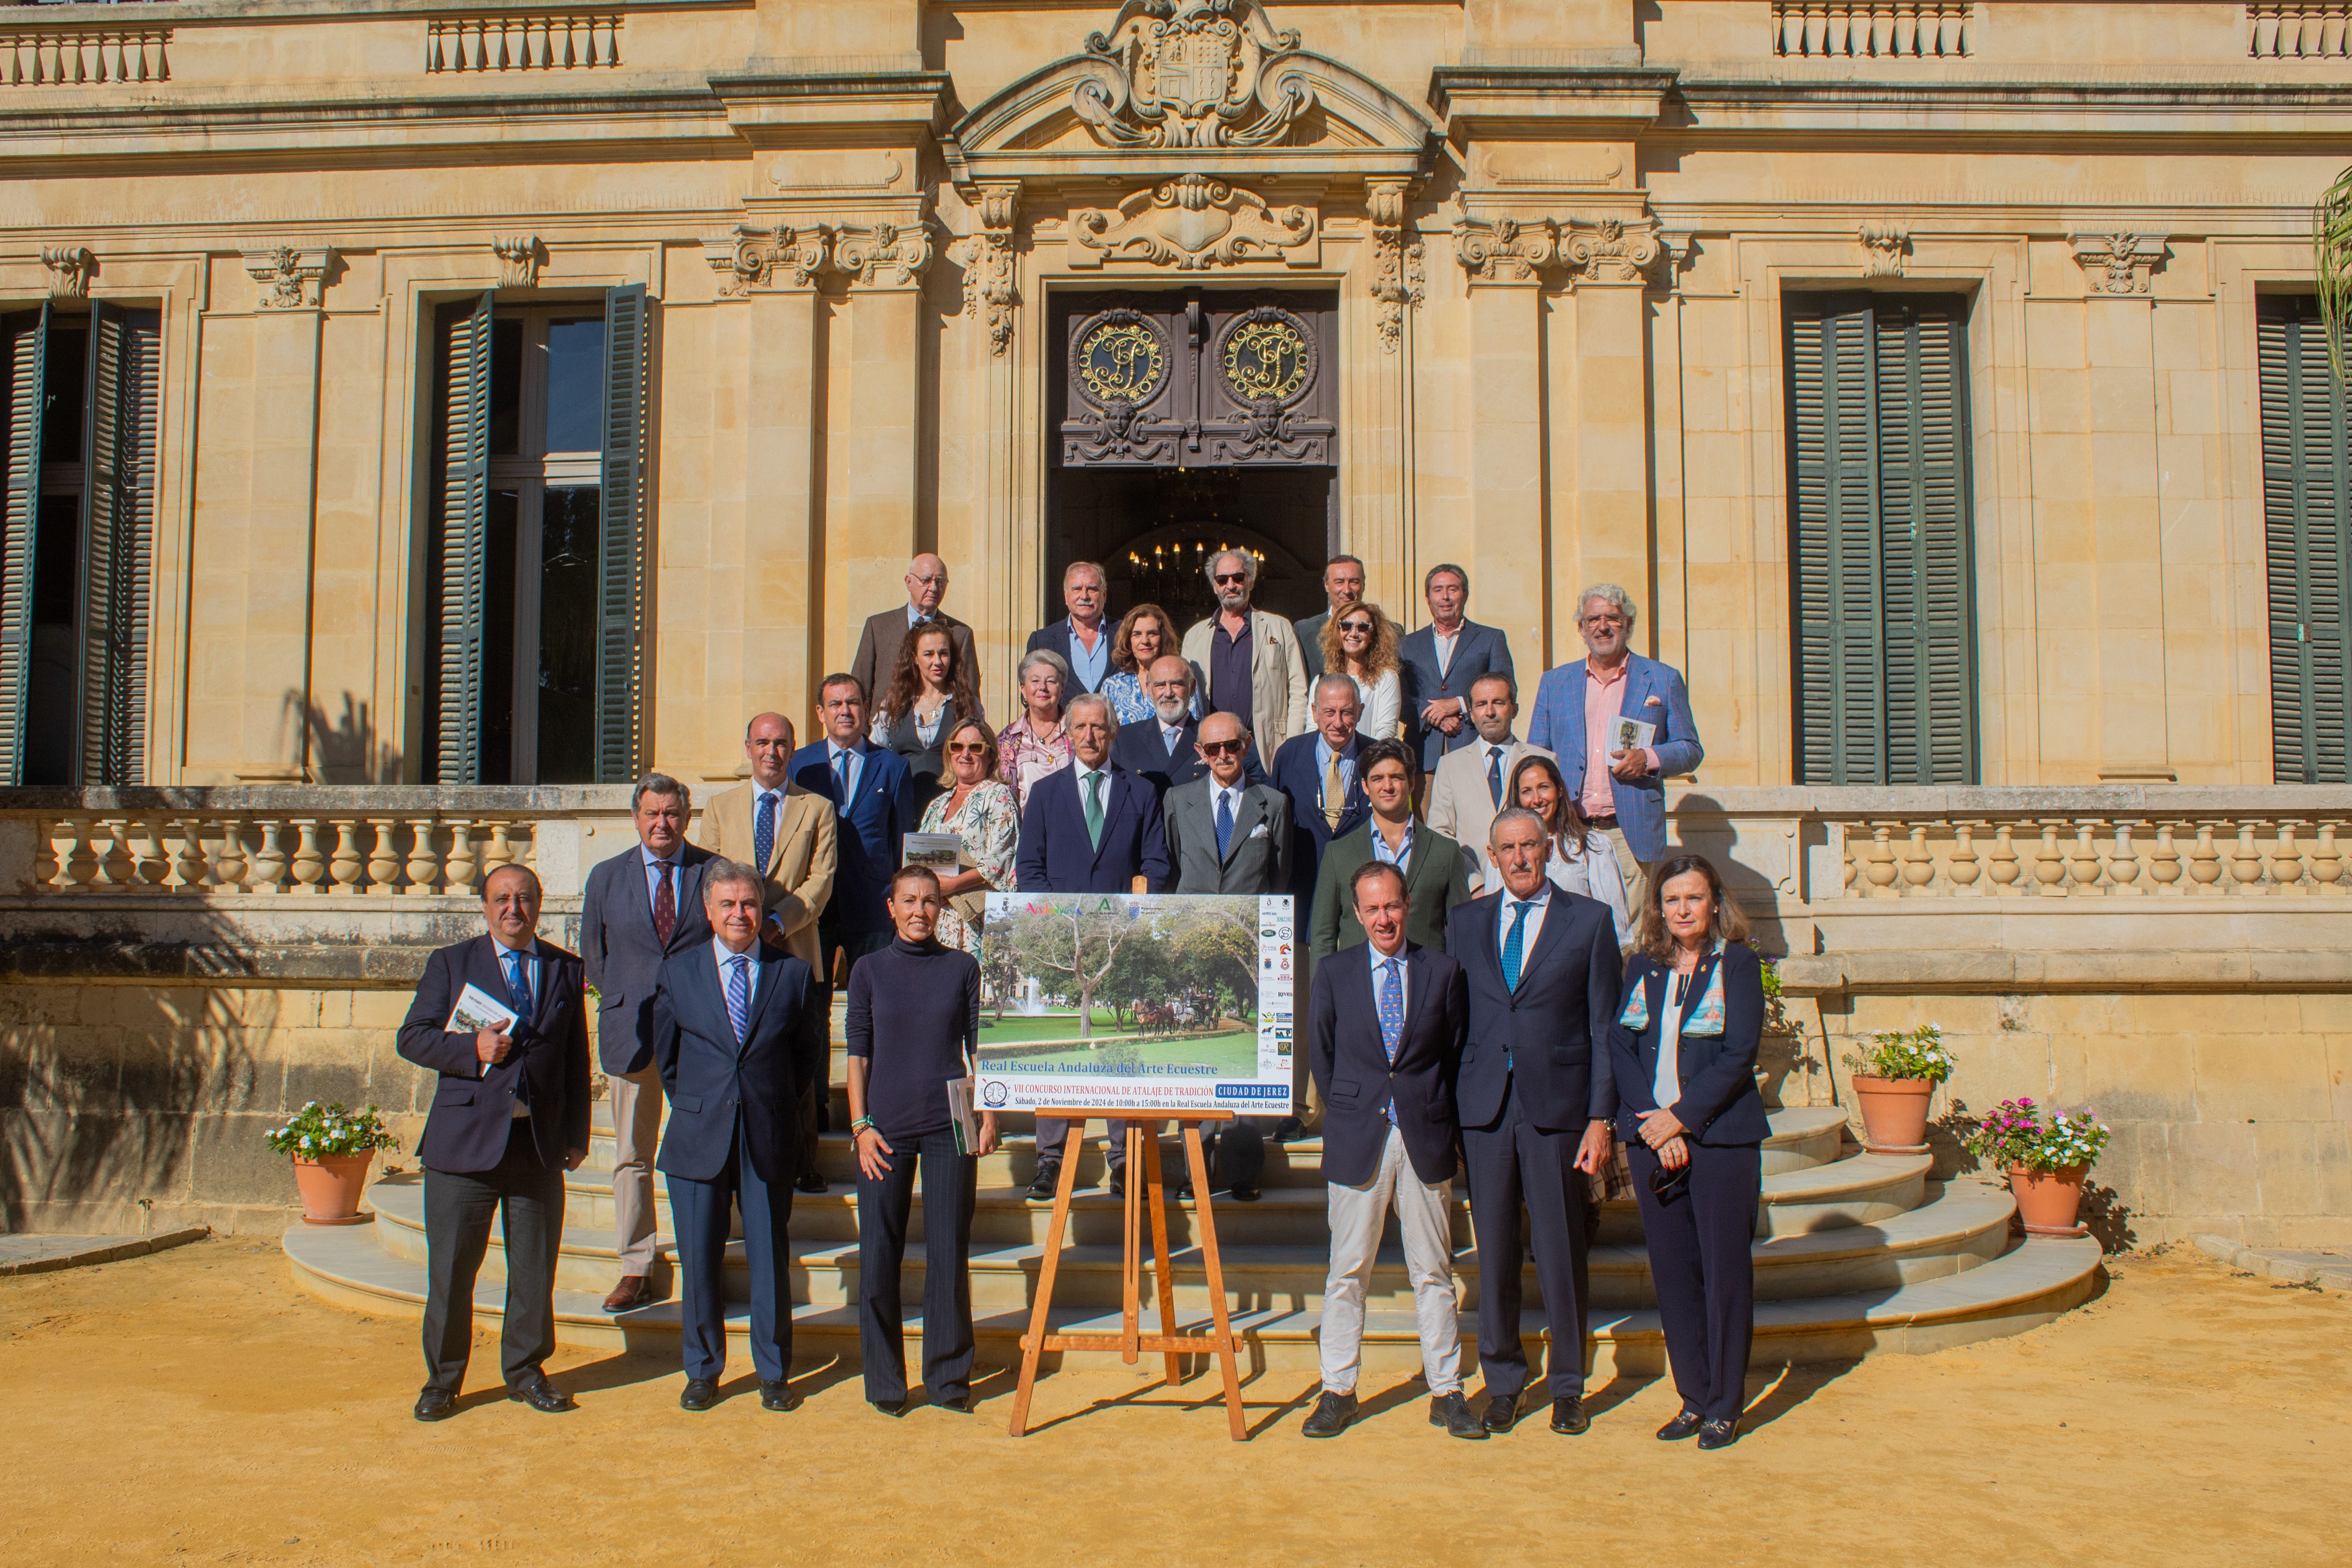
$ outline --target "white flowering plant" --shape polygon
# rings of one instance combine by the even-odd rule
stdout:
[[[381,1149],[398,1150],[398,1141],[386,1128],[376,1106],[371,1104],[359,1110],[350,1110],[340,1101],[322,1106],[313,1100],[282,1126],[268,1131],[265,1139],[272,1152],[310,1161],[322,1156],[359,1155]]]
[[[1930,1022],[1909,1030],[1879,1030],[1873,1035],[1868,1047],[1858,1053],[1848,1053],[1843,1059],[1852,1073],[1891,1079],[1924,1079],[1939,1084],[1949,1079],[1954,1060],[1942,1042],[1939,1025]]]
[[[2020,1165],[2036,1173],[2094,1165],[2112,1136],[2089,1108],[2074,1112],[2056,1112],[2045,1117],[2031,1098],[2002,1102],[1996,1110],[1979,1120],[1963,1140],[1966,1148],[1998,1170]]]

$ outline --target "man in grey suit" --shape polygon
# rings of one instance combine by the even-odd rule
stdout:
[[[1296,631],[1310,684],[1325,673],[1321,651],[1321,638],[1331,615],[1363,601],[1366,585],[1365,569],[1360,558],[1344,554],[1332,557],[1324,570],[1323,584],[1328,606],[1326,612],[1297,623]]]
[[[1288,796],[1267,782],[1251,782],[1244,768],[1254,755],[1253,737],[1235,716],[1219,711],[1201,720],[1195,749],[1208,768],[1207,775],[1169,790],[1162,805],[1170,862],[1176,871],[1175,892],[1255,895],[1286,892],[1290,884],[1291,839]],[[1240,1202],[1258,1199],[1266,1126],[1244,1117],[1205,1139],[1214,1185]]]
[[[586,979],[599,1004],[598,1054],[608,1085],[615,1144],[612,1178],[621,1279],[602,1304],[607,1312],[627,1311],[654,1300],[647,1275],[655,1254],[656,1215],[652,1170],[663,1100],[653,1053],[652,1006],[659,968],[666,958],[712,940],[702,895],[704,867],[714,856],[684,839],[691,796],[684,784],[654,772],[639,781],[633,793],[633,816],[640,843],[593,868],[586,882],[580,936]]]

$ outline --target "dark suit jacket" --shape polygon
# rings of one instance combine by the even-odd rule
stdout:
[[[1440,673],[1433,630],[1426,626],[1410,633],[1401,642],[1402,715],[1401,733],[1419,743],[1423,772],[1433,772],[1444,753],[1475,739],[1475,730],[1467,718],[1466,704],[1472,683],[1489,673],[1515,674],[1505,632],[1465,619],[1448,668]],[[1453,738],[1420,723],[1420,712],[1426,702],[1443,698],[1462,698],[1465,710],[1463,726]]]
[[[886,909],[888,880],[901,862],[904,833],[919,830],[921,815],[912,775],[902,756],[861,739],[858,744],[865,760],[856,784],[856,797],[844,813],[826,742],[815,742],[794,752],[791,766],[793,783],[833,803],[836,813],[836,868],[830,902],[824,916],[845,932],[862,933],[893,929]]]
[[[1089,840],[1077,781],[1079,766],[1075,761],[1033,784],[1023,815],[1016,868],[1018,891],[1129,893],[1133,877],[1144,876],[1149,892],[1164,891],[1170,879],[1166,840],[1159,798],[1146,781],[1109,762],[1100,847]]]
[[[458,1173],[495,1169],[506,1153],[516,1100],[529,1108],[533,1144],[543,1165],[561,1170],[568,1152],[588,1148],[590,1078],[582,963],[576,955],[540,939],[533,947],[539,968],[535,1006],[509,1033],[513,1046],[505,1062],[482,1070],[472,1032],[448,1033],[442,1028],[467,983],[504,1004],[509,997],[494,938],[486,933],[431,953],[409,1011],[395,1037],[399,1056],[440,1074],[417,1157],[426,1167]]]
[[[1302,922],[1307,920],[1323,853],[1334,837],[1349,833],[1370,816],[1370,810],[1360,767],[1351,779],[1343,814],[1335,830],[1326,820],[1321,801],[1324,776],[1317,762],[1318,732],[1311,731],[1286,741],[1276,753],[1272,782],[1290,799],[1293,838],[1290,890],[1297,900],[1296,913]],[[1360,738],[1350,743],[1354,752],[1360,753],[1362,743]]]
[[[744,1154],[763,1181],[786,1184],[798,1174],[800,1127],[794,1062],[825,1047],[830,1009],[804,961],[762,942],[755,950],[758,975],[751,1005],[747,1040],[737,1041],[710,937],[696,947],[671,956],[661,967],[653,1009],[655,1058],[671,1110],[655,1163],[663,1173],[707,1182],[721,1174],[740,1129]]]
[[[1325,672],[1320,644],[1323,633],[1330,618],[1328,609],[1295,624],[1295,632],[1310,685],[1310,702],[1312,686]]]
[[[1406,879],[1408,901],[1407,942],[1447,952],[1447,919],[1453,909],[1469,899],[1465,861],[1457,843],[1423,824],[1416,824]],[[1356,916],[1350,881],[1358,869],[1373,859],[1372,837],[1378,826],[1369,820],[1362,826],[1331,842],[1318,871],[1310,929],[1310,966],[1318,966],[1329,955],[1368,939]]]
[[[614,1076],[640,1071],[651,1061],[652,1026],[651,1004],[662,960],[712,938],[703,899],[703,868],[714,856],[688,842],[678,849],[676,879],[677,921],[667,947],[656,936],[640,846],[636,845],[596,866],[587,878],[580,935],[587,984],[598,990],[598,1055],[604,1071]]]
[[[1163,797],[1168,790],[1208,775],[1209,769],[1197,752],[1199,721],[1187,718],[1175,752],[1167,751],[1157,718],[1121,724],[1114,739],[1111,761],[1147,780]],[[1262,784],[1267,781],[1257,758],[1255,745],[1244,753],[1244,784]]]
[[[1405,953],[1405,1021],[1396,1061],[1388,1061],[1380,1022],[1369,942],[1349,947],[1318,968],[1311,986],[1308,1037],[1309,1068],[1324,1099],[1322,1171],[1328,1181],[1352,1186],[1369,1181],[1377,1173],[1389,1124],[1384,1110],[1394,1101],[1399,1130],[1416,1174],[1427,1184],[1450,1180],[1456,1163],[1454,1079],[1464,1043],[1469,1008],[1463,970],[1449,955],[1407,942]]]
[[[1464,1127],[1486,1128],[1501,1116],[1507,1088],[1519,1098],[1528,1120],[1542,1130],[1566,1131],[1613,1117],[1616,1106],[1607,1039],[1617,1015],[1622,978],[1612,916],[1605,905],[1554,886],[1533,951],[1523,957],[1520,988],[1515,994],[1504,986],[1497,925],[1506,894],[1477,898],[1452,910],[1447,950],[1464,967],[1469,984],[1470,1026],[1456,1091]]]
[[[1754,1145],[1769,1135],[1769,1119],[1753,1078],[1764,1007],[1759,958],[1745,942],[1735,942],[1702,960],[1686,988],[1681,1013],[1686,1023],[1719,963],[1724,982],[1725,1026],[1722,1036],[1679,1036],[1676,1057],[1682,1096],[1669,1108],[1700,1144],[1714,1146]],[[1640,1118],[1655,1109],[1654,1089],[1669,970],[1638,952],[1627,963],[1622,994],[1629,999],[1638,986],[1647,991],[1648,1026],[1638,1034],[1613,1021],[1609,1036],[1613,1080],[1618,1089],[1620,1136],[1629,1142],[1637,1139]]]
[[[890,609],[867,617],[849,672],[864,685],[868,705],[877,704],[893,672],[908,629],[908,605],[903,602]],[[973,635],[970,626],[941,611],[929,617],[950,631],[961,668],[975,668]]]
[[[1077,662],[1072,653],[1073,636],[1070,619],[1066,616],[1030,634],[1024,652],[1049,651],[1065,659],[1072,668],[1071,689],[1065,693],[1065,700],[1080,694],[1100,692],[1101,683],[1087,686],[1077,675]],[[1100,633],[1106,641],[1115,634],[1118,624],[1117,617],[1105,617]],[[1118,668],[1106,653],[1103,672],[1104,681]]]
[[[1270,785],[1244,779],[1226,851],[1221,858],[1216,842],[1213,778],[1204,777],[1170,792],[1161,799],[1166,836],[1174,882],[1171,890],[1183,893],[1281,894],[1288,889],[1288,857],[1291,847],[1287,798]]]

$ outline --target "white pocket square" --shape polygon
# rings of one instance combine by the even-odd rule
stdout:
[[[1262,823],[1254,826],[1248,837],[1253,839],[1268,837],[1269,832],[1268,825]]]
[[[1663,706],[1660,697],[1653,696],[1645,700],[1645,706]]]

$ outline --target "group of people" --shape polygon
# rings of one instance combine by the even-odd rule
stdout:
[[[505,1206],[509,1300],[504,1342],[509,1391],[542,1409],[569,1404],[544,1378],[564,1171],[586,1154],[585,1009],[593,996],[614,1127],[615,1313],[653,1300],[654,1172],[668,1183],[681,1286],[688,1409],[713,1405],[726,1350],[722,1279],[730,1206],[740,1210],[751,1283],[751,1342],[764,1404],[790,1408],[786,1226],[793,1194],[826,1191],[815,1153],[827,1117],[830,994],[845,984],[860,1242],[859,1308],[867,1398],[893,1414],[907,1401],[898,1279],[916,1177],[925,1193],[924,1383],[933,1404],[967,1409],[973,1346],[968,1264],[977,1161],[997,1144],[992,1115],[967,1150],[950,1123],[944,1084],[970,1071],[978,1045],[982,905],[988,891],[1292,894],[1312,977],[1293,1114],[1233,1125],[1217,1140],[1212,1178],[1234,1199],[1255,1199],[1265,1142],[1321,1131],[1333,1243],[1323,1331],[1324,1394],[1307,1431],[1332,1436],[1350,1419],[1363,1285],[1388,1208],[1403,1221],[1436,1424],[1465,1437],[1508,1426],[1528,1373],[1519,1330],[1522,1205],[1548,1312],[1563,1344],[1581,1345],[1591,1182],[1626,1140],[1685,1414],[1662,1435],[1730,1441],[1744,1373],[1750,1282],[1740,1193],[1751,1225],[1763,1116],[1748,1077],[1762,1006],[1757,963],[1712,867],[1666,856],[1663,781],[1702,757],[1681,675],[1630,651],[1634,603],[1610,584],[1580,595],[1585,658],[1544,674],[1525,739],[1507,637],[1467,619],[1468,574],[1445,563],[1423,578],[1429,624],[1401,638],[1350,556],[1327,567],[1328,613],[1297,626],[1255,606],[1255,557],[1225,550],[1206,563],[1216,611],[1182,633],[1152,604],[1108,621],[1107,574],[1088,562],[1065,573],[1065,618],[1033,634],[1017,670],[1017,714],[992,730],[978,692],[971,628],[944,611],[948,568],[931,554],[909,563],[907,603],[868,618],[850,668],[820,683],[821,740],[801,748],[789,717],[762,712],[746,726],[749,778],[707,804],[700,846],[687,843],[688,787],[654,773],[632,793],[637,843],[591,873],[577,957],[537,938],[539,886],[528,868],[505,867],[485,883],[486,935],[435,954],[400,1037],[402,1054],[441,1073],[423,1152],[432,1257],[420,1420],[446,1415],[466,1361],[472,1288],[495,1209]],[[1478,1242],[1485,1409],[1473,1415],[1461,1392],[1445,1213],[1456,1163],[1466,1170]],[[1583,1431],[1580,1354],[1550,1358],[1555,1430]],[[1069,1129],[1040,1118],[1031,1202],[1052,1201]],[[962,850],[952,872],[900,864],[908,833],[953,834]],[[511,1001],[512,1024],[446,1028],[467,985]],[[1110,1124],[1111,1186],[1123,1191],[1124,1126]],[[1641,744],[1621,744],[1621,719],[1649,726]]]

